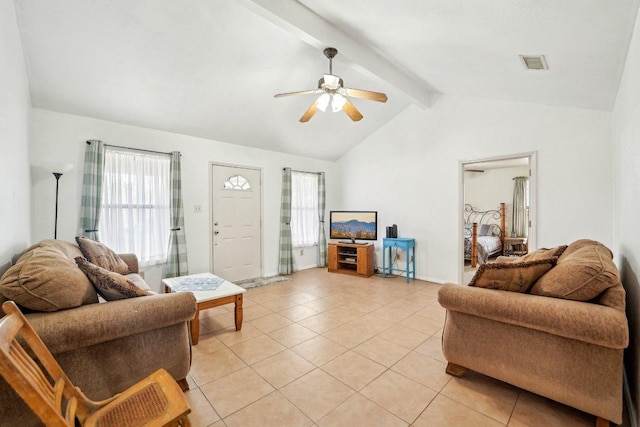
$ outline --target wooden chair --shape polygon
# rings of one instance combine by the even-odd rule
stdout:
[[[102,401],[91,401],[79,388],[74,386],[38,335],[20,311],[14,302],[8,301],[1,306],[6,315],[0,319],[0,372],[4,378],[46,426],[56,426],[75,427],[77,421],[83,426],[113,427],[134,426],[190,426],[187,415],[191,410],[180,388],[174,379],[162,368],[121,393]]]

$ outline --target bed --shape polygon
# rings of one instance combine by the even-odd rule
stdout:
[[[465,203],[464,220],[464,259],[470,261],[473,269],[479,264],[486,263],[490,256],[502,252],[505,236],[505,203],[500,203],[499,209],[495,210],[480,211]]]

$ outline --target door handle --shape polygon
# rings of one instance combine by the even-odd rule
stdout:
[[[219,233],[220,232],[216,230],[215,232],[214,230],[214,235],[218,235]]]

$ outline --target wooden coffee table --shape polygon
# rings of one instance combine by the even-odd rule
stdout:
[[[181,292],[185,291],[192,292],[196,298],[197,308],[194,319],[190,322],[190,326],[193,346],[199,343],[199,317],[200,311],[210,308],[231,303],[235,303],[235,325],[236,331],[241,330],[243,319],[243,295],[247,290],[210,273],[196,274],[171,278],[166,278],[162,280],[164,286],[165,294],[176,291]],[[223,280],[215,290],[194,290],[194,286],[184,286],[182,282],[186,279],[191,279],[186,282],[192,282],[198,278]]]

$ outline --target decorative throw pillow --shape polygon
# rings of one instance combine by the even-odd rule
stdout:
[[[596,242],[588,244],[581,244],[579,248],[573,250],[566,256],[562,257],[555,268],[543,276],[531,290],[531,294],[581,301],[588,301],[597,297],[607,289],[616,285],[620,282],[620,274],[612,260],[611,251],[603,245]]]
[[[554,267],[557,261],[557,257],[548,259],[523,262],[491,263],[482,264],[478,269],[471,281],[469,282],[469,286],[525,293],[531,288],[538,279]]]
[[[566,257],[567,257],[574,253],[574,252],[589,246],[597,245],[601,245],[609,255],[610,258],[613,258],[613,253],[605,246],[598,242],[594,240],[588,239],[581,239],[571,243],[564,252],[561,257],[560,261]]]
[[[125,261],[120,258],[116,253],[105,245],[87,238],[77,236],[76,241],[86,259],[92,263],[112,272],[120,273],[124,275],[130,273],[129,268]]]
[[[132,273],[125,275],[126,278],[137,286],[137,287],[146,291],[151,291],[151,289],[144,279],[143,280],[142,276],[136,273]]]
[[[19,305],[30,310],[50,312],[76,307],[86,304],[98,302],[96,291],[86,276],[78,269],[73,261],[65,255],[73,250],[65,248],[64,244],[75,247],[78,255],[80,251],[73,244],[59,241],[44,241],[33,246],[17,260],[15,264],[7,270],[0,281],[0,291],[7,299],[15,301]]]
[[[524,262],[527,261],[531,261],[556,257],[560,257],[567,248],[567,244],[550,249],[546,248],[541,248],[531,252],[517,259]]]
[[[110,301],[147,295],[147,291],[136,286],[133,282],[122,275],[102,268],[88,261],[82,257],[76,257],[75,261],[79,268],[87,276],[98,292],[105,300]]]

